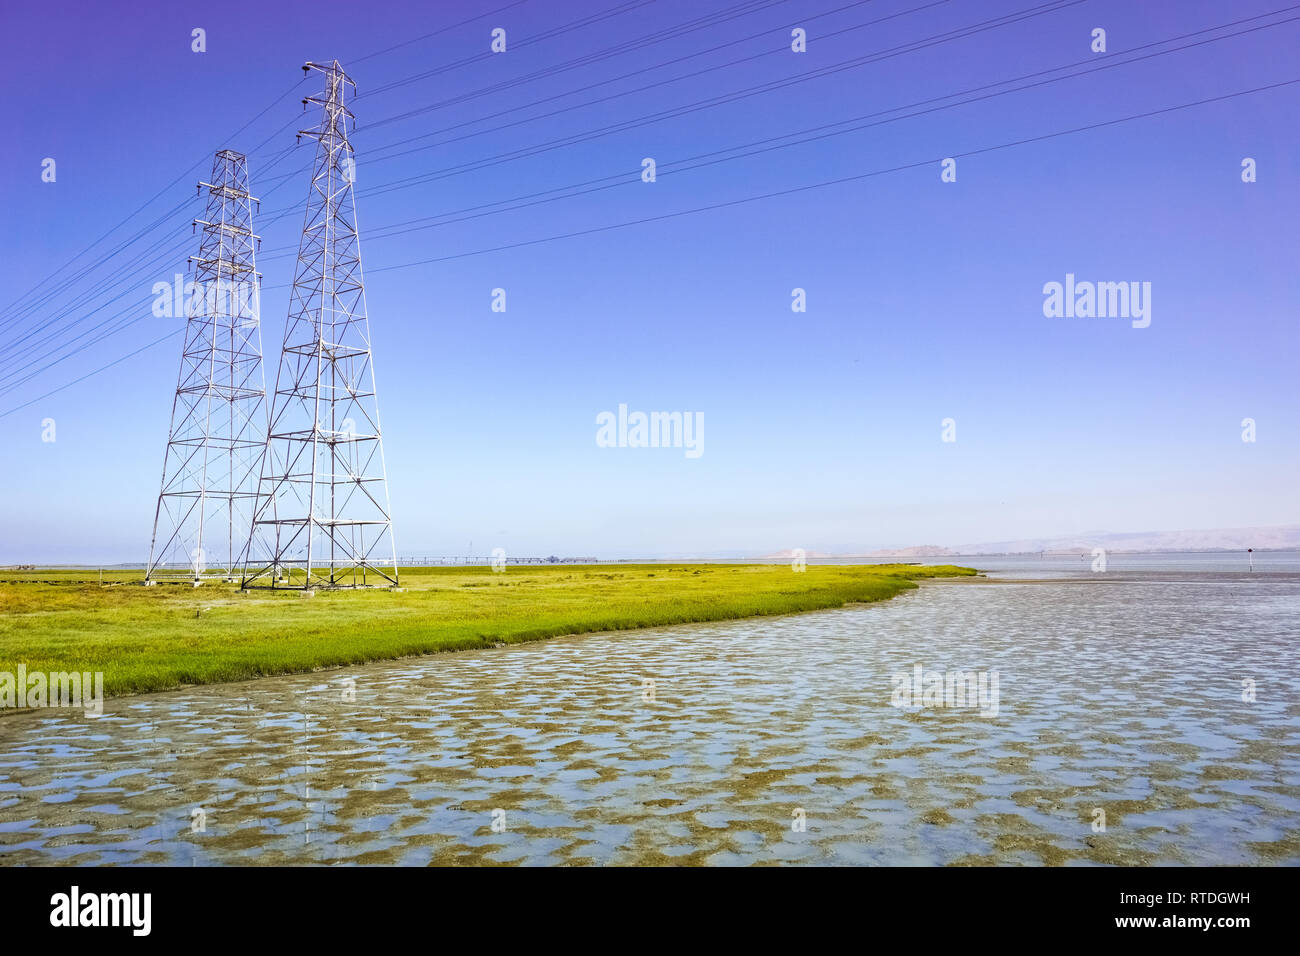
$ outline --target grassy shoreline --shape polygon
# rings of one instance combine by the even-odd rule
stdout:
[[[795,613],[887,599],[916,587],[919,579],[976,575],[969,567],[904,565],[810,566],[799,575],[785,565],[682,565],[572,565],[514,568],[496,575],[489,568],[402,568],[402,591],[319,591],[308,600],[293,592],[241,592],[236,585],[209,583],[197,589],[182,585],[139,586],[139,572],[107,574],[101,587],[96,572],[56,571],[0,572],[0,671],[15,672],[20,663],[32,672],[103,671],[107,697],[300,672],[388,659],[544,639],[562,635]]]

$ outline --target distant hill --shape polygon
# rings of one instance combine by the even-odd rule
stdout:
[[[896,549],[886,549],[850,555],[845,557],[892,557],[923,558],[949,556],[958,553],[950,549],[935,545],[922,545]]]
[[[1119,553],[1129,552],[1243,551],[1250,547],[1259,550],[1283,550],[1300,549],[1300,525],[1283,526],[1124,533],[1096,532],[1050,538],[1016,540],[965,545],[958,548],[956,553],[975,554],[994,554],[1048,552],[1078,553],[1100,548]]]
[[[806,558],[927,558],[976,555],[1039,553],[1089,553],[1096,547],[1115,553],[1140,552],[1242,551],[1251,548],[1257,550],[1300,550],[1300,525],[1239,528],[1115,533],[1103,531],[1063,536],[978,543],[955,546],[923,545],[863,552],[832,553],[807,551]],[[792,559],[792,551],[787,550],[761,556],[764,559]]]

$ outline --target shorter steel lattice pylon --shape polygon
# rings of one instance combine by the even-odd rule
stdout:
[[[246,156],[226,148],[215,153],[211,181],[198,183],[208,194],[205,217],[193,222],[202,231],[199,254],[190,258],[189,281],[169,294],[183,305],[186,329],[145,582],[176,576],[198,585],[205,576],[233,579],[250,531],[258,470],[265,443],[266,411],[259,316],[259,275],[256,271],[252,225],[254,199],[250,194]]]

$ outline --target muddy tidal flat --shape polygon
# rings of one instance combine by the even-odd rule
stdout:
[[[1137,865],[1300,864],[1300,572],[1137,570],[1090,574],[1085,570],[1041,578],[1021,574],[929,583],[887,602],[797,615],[581,636],[111,700],[97,719],[72,710],[34,711],[0,717],[0,864],[554,864]],[[923,673],[997,673],[996,708],[898,699],[919,664]]]

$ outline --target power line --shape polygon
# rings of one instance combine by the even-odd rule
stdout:
[[[208,160],[206,154],[187,169],[99,237],[6,306],[0,310],[0,319],[7,319],[11,310],[26,300],[55,278],[69,266],[80,259],[163,195],[197,170],[201,169]],[[353,62],[362,62],[386,52],[434,37],[520,5],[527,0],[516,0],[511,3],[484,14],[480,14],[389,47],[357,57]],[[300,78],[227,138],[227,142],[232,141],[299,87],[306,78]],[[291,123],[286,123],[271,136],[277,135]],[[637,0],[638,5],[654,1],[650,0]],[[294,117],[290,122],[295,124],[298,118]],[[256,148],[263,147],[269,138]],[[251,155],[256,150],[250,150],[247,155]],[[115,255],[118,249],[108,255]]]
[[[867,173],[861,173],[820,182],[808,183],[802,186],[795,186],[788,189],[730,200],[720,203],[712,203],[705,206],[691,208],[656,216],[648,216],[638,219],[571,232],[518,242],[451,255],[419,260],[397,265],[389,265],[376,269],[370,269],[370,273],[395,271],[395,269],[408,269],[413,267],[481,255],[537,245],[548,242],[557,242],[561,239],[573,238],[627,228],[631,226],[676,219],[682,216],[688,216],[701,212],[710,212],[718,209],[741,206],[747,203],[761,202],[765,199],[774,199],[780,196],[794,195],[817,189],[825,189],[829,186],[837,186],[891,173],[903,172],[910,169],[916,169],[934,165],[949,157],[944,156],[895,166],[885,169],[877,169]],[[1224,101],[1290,86],[1300,83],[1300,78],[1285,81],[1238,91],[1193,101],[1142,113],[1137,113],[1084,126],[1078,126],[1039,135],[997,144],[963,152],[952,153],[952,159],[963,159],[970,156],[978,156],[984,153],[995,152],[1011,148],[1077,134],[1134,121],[1193,108],[1212,103],[1220,103]],[[182,329],[178,329],[154,341],[100,368],[45,393],[39,397],[0,413],[0,419],[46,398],[69,388],[120,363],[177,335]]]
[[[514,50],[563,35],[574,30],[615,17],[650,4],[655,0],[627,0],[617,6],[598,13],[582,17],[512,44]],[[487,51],[394,81],[357,95],[356,100],[375,95],[456,69],[490,59],[497,54]]]
[[[708,152],[657,166],[658,176],[670,175],[820,140],[997,97],[1136,63],[1297,21],[1300,17],[1294,17],[1140,56],[1129,56],[1138,51],[1172,43],[1300,8],[1298,5],[1137,46],[1095,65],[1095,59],[1081,60],[964,90],[797,131]],[[536,192],[522,196],[377,227],[370,235],[372,241],[502,213],[597,192],[617,186],[639,183],[641,170],[637,168],[583,182]],[[1089,68],[1008,89],[884,119],[877,117],[1044,76],[1081,66]],[[287,247],[276,247],[263,260],[272,261],[281,257]],[[863,120],[876,120],[840,129],[834,129]],[[505,207],[480,212],[492,206]]]
[[[59,386],[29,401],[0,413],[0,418],[6,417],[15,412],[38,402],[115,366],[133,357],[138,354],[182,333],[185,329],[179,328],[93,371],[87,373],[72,381]]]
[[[777,81],[773,81],[646,116],[599,128],[418,175],[385,183],[363,192],[362,196],[372,196],[482,169],[610,135],[614,133],[710,108],[828,74],[878,61],[1025,20],[1081,3],[1086,0],[1053,0],[1048,3],[1007,14],[955,30],[937,34],[815,71]],[[436,143],[419,149],[428,149],[445,144]]]
[[[125,271],[113,285],[119,286],[142,274],[150,272],[166,261],[174,262],[179,251],[184,248],[184,243],[177,244],[139,268],[132,268],[161,244],[184,228],[185,224],[180,224],[161,240],[137,255],[131,263],[124,267]],[[0,395],[8,393],[46,370],[127,327],[149,316],[147,313],[108,330],[84,345],[46,364],[17,382],[7,383],[0,388]],[[67,342],[57,346],[27,363],[22,369],[30,367],[33,363],[50,357],[60,350],[130,313],[118,313]],[[131,293],[133,289],[129,286],[124,290],[60,329],[58,333],[65,333],[114,302]],[[74,299],[36,331],[46,328],[69,314],[95,293],[90,293]],[[4,373],[0,379],[11,378],[20,369]],[[262,195],[267,196],[285,183],[281,182]],[[31,348],[30,344],[14,354],[19,356]],[[14,355],[6,357],[6,364],[13,361]]]
[[[730,147],[678,161],[674,164],[664,164],[676,166],[686,163],[695,163],[695,165],[665,170],[663,174],[688,171],[710,165],[804,143],[862,129],[885,122],[889,122],[950,108],[972,102],[1062,80],[1133,63],[1185,49],[1279,25],[1298,18],[1271,23],[1223,36],[1211,38],[1179,47],[1153,53],[1140,57],[1130,56],[1136,51],[1157,46],[1163,46],[1189,37],[1222,30],[1243,23],[1261,19],[1294,9],[1300,5],[1264,14],[1206,28],[1178,36],[1141,45],[1119,55],[1128,58],[1120,60],[1108,60],[1099,65],[1092,66],[1092,60],[1085,60],[1000,81],[978,87],[893,108],[809,129],[785,134],[746,144]],[[383,234],[378,238],[389,238],[419,229],[436,227],[496,213],[508,211],[559,199],[571,198],[624,183],[620,182],[608,183],[608,179],[620,180],[629,174],[622,173],[572,186],[559,187],[515,199],[486,204],[483,206],[504,206],[504,208],[478,214],[463,216],[459,219],[446,219],[461,212],[470,212],[481,207],[472,207],[468,210],[453,211],[436,216],[399,223],[384,228],[389,229],[431,219],[440,219],[445,220],[412,229],[405,229]],[[1037,77],[1084,65],[1090,65],[1088,69],[1026,85],[928,109],[837,131],[835,127],[896,112],[916,106],[923,105],[987,90],[1028,79]],[[557,196],[533,202],[524,202],[514,206],[505,205],[523,199],[529,199],[556,192],[566,192],[564,196]],[[816,133],[816,135],[776,145],[766,145],[782,140],[787,140],[808,133]],[[582,186],[602,182],[608,184],[592,189],[581,189],[577,191],[570,191]],[[714,158],[727,153],[737,153],[738,150],[750,150],[748,152]],[[274,255],[265,257],[264,261],[278,257]]]
[[[486,13],[480,14],[457,23],[390,46],[351,60],[349,64],[353,65],[413,44],[442,34],[485,18],[499,14],[523,4],[527,0],[515,0],[513,2]]]
[[[175,261],[175,255],[183,246],[178,244],[162,255],[153,259],[147,264],[138,268],[132,268],[146,257],[163,242],[179,233],[188,224],[180,224],[167,235],[140,253],[129,263],[123,267],[123,272],[114,284],[114,286],[122,285],[128,281],[152,270],[165,261]],[[47,329],[52,325],[68,315],[75,309],[86,302],[95,292],[83,294],[79,297],[74,296],[72,300],[64,305],[62,311],[52,316],[42,325],[36,327],[29,334]],[[111,298],[94,309],[85,313],[71,323],[65,324],[63,328],[58,330],[58,333],[64,333],[87,319],[111,303],[120,299],[131,291],[129,289]],[[20,355],[29,350],[32,346],[28,344],[6,357],[6,363],[11,362],[15,355]],[[272,193],[285,183],[282,182],[263,193],[264,197]],[[58,346],[38,359],[45,358],[64,346]],[[87,333],[83,333],[72,340],[74,342],[83,337]],[[102,327],[106,322],[94,327],[91,331]],[[51,336],[47,336],[43,341],[48,341]],[[39,372],[50,366],[46,365]],[[120,327],[111,331],[119,331]],[[83,350],[78,348],[77,352]],[[13,373],[6,373],[7,376]]]
[[[579,68],[591,65],[670,40],[678,39],[692,33],[769,9],[788,0],[750,0],[744,3],[709,14],[693,18],[668,28],[663,28],[630,40],[525,74],[402,113],[372,121],[362,128],[368,129],[406,120],[414,116],[456,105],[487,95],[498,93]],[[854,0],[854,2],[808,19],[815,19],[875,0]],[[383,86],[370,95],[376,95],[401,84]]]
[[[727,8],[716,13],[696,18],[684,25],[659,31],[655,34],[649,35],[661,39],[668,38],[675,35],[678,35],[682,27],[689,27],[695,29],[715,25],[720,22],[753,12],[756,9],[763,9],[776,3],[783,2],[785,0],[764,0],[758,3],[751,2]],[[643,5],[652,0],[636,0],[636,2],[622,4],[616,7],[598,14],[583,18],[558,27],[532,38],[516,46],[537,42],[554,37],[577,27],[591,24],[599,21],[631,10]],[[109,260],[128,248],[153,226],[151,225],[126,241],[120,245],[106,257],[81,272],[78,276],[74,278],[74,282],[84,277],[92,271],[108,264]],[[283,218],[283,214],[292,211],[295,207],[290,206],[274,212],[267,218],[262,220],[264,226],[271,224]],[[280,133],[285,128],[295,122],[295,118],[284,124],[270,136],[260,144],[252,150],[248,150],[248,155],[251,155]],[[265,108],[251,120],[242,127],[241,130],[246,129],[256,119],[263,115],[289,92],[297,88],[297,84],[288,90],[269,106]],[[34,301],[33,303],[10,319],[11,324],[16,319],[28,314],[33,310],[41,307],[40,301]],[[292,147],[288,147],[274,157],[271,163],[266,168],[270,168],[277,164],[285,155],[292,150]],[[872,2],[872,0],[856,0],[856,2],[829,12],[837,12],[841,10],[867,2]],[[630,48],[636,45],[640,41],[630,41],[620,46]],[[485,14],[468,20],[462,21],[459,25],[463,25],[490,14]],[[437,33],[446,32],[449,28],[445,28],[440,31],[436,31],[432,34],[427,34],[426,36],[436,35]],[[163,191],[170,188],[185,175],[184,174],[167,187]],[[67,313],[66,308],[65,311],[55,318],[55,321]],[[583,61],[594,59],[594,57],[589,56]],[[77,300],[74,294],[72,301],[75,304]],[[443,72],[450,67],[445,68],[441,68],[439,72]],[[154,201],[161,192],[148,202]],[[621,47],[614,47],[609,50],[617,50]],[[497,12],[509,8],[499,8]],[[367,60],[372,54],[362,58]],[[288,174],[283,178],[288,178],[293,174]],[[259,182],[265,181],[259,176]],[[1076,2],[1082,2],[1082,0],[1076,0]],[[941,0],[941,2],[946,2],[946,0]],[[452,64],[455,65],[464,65],[462,64]],[[513,4],[509,6],[519,5]],[[646,38],[639,38],[643,40]]]
[[[798,186],[776,191],[633,220],[463,253],[432,258],[369,270],[371,274],[475,256],[588,235],[761,201],[866,179],[890,173],[936,165],[945,158],[965,158],[1152,117],[1247,95],[1276,89],[1300,83],[1300,77],[1289,80],[1177,105],[995,145],[859,174]]]
[[[16,348],[0,362],[0,388],[9,389],[7,381],[35,363],[110,323],[116,317],[110,317],[99,324],[81,333],[69,341],[56,345],[49,351],[31,358],[25,365],[12,367],[32,352],[37,350],[59,335],[67,332],[113,303],[138,291],[130,276],[123,276],[109,289],[125,285],[125,289],[89,311],[82,312],[79,318],[53,331],[41,338],[35,338]],[[184,227],[180,226],[164,237],[160,242],[173,242],[168,249],[152,261],[147,268],[152,268],[165,261],[173,261],[184,245],[174,242],[175,237]],[[63,311],[52,319],[51,324],[73,313],[81,303],[73,301]],[[148,255],[157,247],[157,243],[140,255]]]
[[[173,216],[189,203],[183,200],[143,227],[129,239],[123,248],[140,240]],[[47,304],[39,297],[31,303],[17,310],[6,322],[6,331],[13,328],[13,324]],[[76,283],[87,276],[102,264],[102,261],[85,266],[68,280],[69,283]],[[22,334],[20,330],[13,340],[4,345],[13,345]],[[56,296],[61,293],[52,293]]]
[[[161,196],[196,170],[202,168],[204,160],[200,160],[187,169],[134,211],[65,263],[5,308],[0,314],[6,312],[60,273],[66,267],[80,258]],[[284,98],[294,91],[303,80],[297,80],[295,84],[275,99],[227,139],[232,140],[239,135]]]
[[[462,253],[432,258],[369,270],[371,273],[398,270],[574,238],[736,206],[864,180],[891,173],[933,166],[944,158],[966,158],[1117,125],[1290,86],[1300,83],[1300,78],[1288,80],[1176,105],[999,144],[877,170],[659,215]],[[49,391],[35,399],[0,413],[1,418],[74,385],[178,334],[183,330],[178,329],[96,370]]]
[[[969,35],[969,33],[1004,25],[1009,22],[1016,22],[1041,12],[1049,12],[1051,10],[1081,2],[1084,0],[1069,0],[1063,4],[1060,0],[1055,0],[1055,2],[1001,16],[987,21],[983,21],[972,26],[931,37],[885,51],[885,54],[901,50],[905,51],[921,43],[929,43],[940,39],[945,40],[954,38],[954,35]],[[286,215],[296,210],[297,206],[288,206],[271,214],[268,219],[262,219],[263,227],[277,221]],[[870,56],[884,56],[878,53]],[[387,188],[382,188],[378,191],[387,191]],[[1042,7],[1049,8],[1045,11]],[[937,5],[933,3],[929,6]]]
[[[0,395],[6,394],[45,371],[113,334],[121,331],[125,328],[151,316],[149,312],[120,324],[80,347],[44,365],[18,382],[0,385]],[[126,274],[116,284],[120,285],[129,279],[156,268],[164,261],[175,261],[175,254],[186,245],[182,243],[174,246],[166,252],[150,261],[147,265]],[[131,314],[127,312],[117,314],[89,330],[80,334],[69,342],[56,347],[33,361],[39,361],[52,355],[59,350],[111,322]],[[65,332],[107,306],[131,293],[132,289],[128,287],[127,289],[98,306],[61,330]],[[78,303],[74,302],[66,307],[63,313],[53,318],[51,323],[71,311]],[[0,379],[13,376],[14,371],[0,375]],[[133,261],[137,262],[151,250],[147,250]],[[185,227],[182,223],[172,234]],[[268,196],[277,186],[263,194]],[[29,362],[25,369],[33,363]]]
[[[874,1],[870,0],[857,0],[851,3],[778,27],[774,27],[677,57],[614,77],[602,80],[491,114],[481,116],[437,130],[382,145],[375,149],[384,150],[433,136],[556,100],[561,99],[670,66],[752,40],[767,36],[774,32],[809,23]],[[417,109],[406,114],[367,124],[361,128],[361,132],[392,122],[460,103],[472,98],[494,92],[516,84],[512,82],[487,88]],[[924,6],[903,11],[828,33],[818,39],[832,37],[945,3],[951,0],[938,0]],[[771,54],[789,52],[788,44],[783,44],[780,48],[710,68],[716,70]],[[610,99],[639,92],[661,85],[692,77],[700,74],[688,74],[681,77],[672,78],[650,86],[620,93]],[[519,121],[526,122],[555,115],[568,109]],[[498,126],[484,132],[494,132],[517,124],[513,123]],[[596,100],[570,108],[578,108],[605,100]],[[521,77],[518,82],[532,81],[535,76]],[[579,65],[587,65],[587,61],[572,61]],[[371,161],[376,161],[372,154]]]
[[[96,269],[104,266],[142,238],[158,225],[192,202],[188,197],[128,239],[119,244],[113,251],[98,261],[86,267],[69,281],[74,283],[84,278]],[[77,293],[70,288],[71,298],[62,311],[45,322],[27,330],[26,335],[45,329],[62,317],[67,315],[70,310],[83,302],[95,293]],[[38,300],[21,309],[11,317],[10,322],[23,318],[45,305]],[[289,147],[275,156],[266,168],[273,168],[293,149]],[[18,342],[16,337],[2,347],[11,348]],[[140,274],[138,272],[119,276],[119,282],[131,274]],[[264,197],[274,191],[278,186],[264,192]],[[276,135],[285,128],[283,126],[271,136]],[[134,262],[140,261],[138,255]],[[262,145],[269,141],[269,136]],[[19,337],[25,333],[19,332]],[[131,269],[129,264],[126,269]]]
[[[1086,0],[1056,0],[1056,2],[1033,7],[952,31],[846,61],[824,68],[746,88],[666,110],[499,154],[379,185],[364,192],[363,196],[371,196],[482,169],[560,148],[585,142],[653,123],[685,115],[858,67],[956,39],[960,39],[1081,3]],[[430,144],[426,149],[442,144]]]
[[[902,52],[909,52],[914,49],[921,48],[926,45],[931,45],[937,42],[941,42],[970,35],[975,32],[981,32],[985,29],[990,29],[1010,23],[1018,22],[1022,19],[1027,19],[1031,16],[1083,2],[1083,0],[1055,0],[1051,3],[1043,4],[1038,7],[1033,7],[983,21],[968,27],[964,27],[954,31],[950,31],[907,44],[881,51],[853,61],[848,61],[849,64],[862,65],[861,61],[869,59],[879,59]],[[295,210],[297,206],[289,206],[273,212],[267,219],[262,220],[264,227],[279,220],[285,215]],[[946,0],[939,0],[911,10],[880,19],[888,19],[946,2]],[[405,184],[399,187],[392,184],[386,184],[377,189],[369,191],[366,195],[387,191],[391,188],[405,188]],[[752,94],[754,90],[764,93],[771,84],[764,84],[759,87],[744,91],[739,91],[743,94]],[[845,32],[849,30],[858,29],[881,21],[875,20],[865,24],[858,24],[838,32]],[[421,182],[427,181],[431,178],[442,178],[439,172],[416,178]],[[690,112],[695,110],[679,108],[670,112],[676,115],[680,115],[685,112]],[[783,81],[781,85],[787,85],[792,82],[796,82],[801,78],[797,77],[790,80]],[[828,69],[833,71],[845,64],[838,64]],[[727,97],[738,98],[739,94],[733,93]],[[840,11],[848,7],[839,7],[835,12]],[[699,104],[690,104],[691,107],[699,107]],[[812,71],[816,73],[823,73],[827,71]],[[850,4],[847,6],[853,6],[858,4]],[[284,154],[276,159],[282,158]],[[728,8],[733,10],[736,8]]]
[[[659,31],[651,36],[666,38],[676,34],[684,25],[694,29],[715,25],[726,20],[750,13],[757,9],[763,9],[776,3],[784,2],[784,0],[760,0],[756,3],[752,1],[727,8],[716,13],[696,18],[683,25]],[[588,25],[637,8],[653,0],[635,0],[635,2],[625,3],[597,14],[585,17],[545,32],[515,45],[518,46],[538,42],[557,36],[577,27]],[[76,282],[95,270],[108,264],[110,260],[130,246],[155,225],[151,224],[139,233],[122,243],[105,257],[88,267],[71,280]],[[271,104],[260,112],[241,128],[240,132],[249,127],[252,123],[280,101],[286,94],[297,88],[298,82],[279,97]],[[285,213],[291,212],[295,207],[290,206],[270,214],[268,218],[262,220],[264,226],[279,221]],[[42,304],[39,300],[35,301],[9,319],[10,323],[29,314],[34,310],[41,308]],[[252,150],[247,151],[250,156],[280,133],[285,128],[296,121],[296,117],[283,125],[260,144]],[[173,186],[183,178],[185,174],[181,175],[139,209],[144,208]],[[287,153],[291,151],[293,147],[288,147],[274,157],[271,163],[266,168],[270,168],[277,164]],[[455,26],[466,24],[491,14],[484,14],[461,22]],[[426,37],[436,35],[453,28],[449,27],[426,35]],[[858,0],[849,6],[855,6],[872,0]],[[496,12],[500,12],[518,3],[499,8]],[[55,317],[54,321],[68,313],[66,308],[63,313]],[[452,67],[445,67],[436,72],[444,72]],[[77,299],[75,293],[71,300],[76,305]],[[197,167],[204,161],[202,160],[190,169],[192,170]],[[635,45],[635,41],[622,45],[627,46]],[[366,59],[376,54],[370,54],[359,59]],[[263,178],[259,176],[259,182],[265,182]],[[405,45],[413,41],[408,41],[398,46]],[[283,178],[288,178],[293,174],[288,174]],[[836,9],[845,9],[848,7],[841,7]],[[451,65],[465,65],[463,63]],[[48,322],[42,328],[48,326]],[[616,47],[608,49],[619,49]]]
[[[724,150],[719,150],[712,154],[702,154],[698,157],[691,157],[684,160],[678,161],[678,163],[685,163],[720,153],[732,153],[740,149],[746,149],[752,146],[758,145],[776,140],[789,139],[790,137],[831,127],[840,126],[848,122],[852,122],[865,117],[858,117],[853,119],[841,121],[833,124],[827,124],[827,127],[816,127],[811,130],[798,131],[800,133],[788,133],[778,137],[773,137],[768,140],[761,140],[756,143],[730,147]],[[1280,13],[1295,9],[1296,7],[1289,7],[1267,14],[1235,21],[1231,23],[1205,29],[1181,36],[1151,43],[1135,48],[1137,50],[1148,48],[1154,46],[1164,45],[1186,37],[1200,34],[1206,32],[1225,29],[1230,26],[1270,16],[1274,16]],[[1054,68],[1050,70],[1040,71],[1036,74],[1028,74],[1024,77],[1018,77],[1011,80],[1005,80],[992,84],[987,84],[983,87],[979,87],[956,94],[950,94],[927,101],[921,101],[921,103],[933,102],[935,100],[950,99],[971,92],[990,88],[1005,85],[1012,82],[1017,82],[1022,79],[1054,72],[1073,67],[1089,61],[1081,61],[1078,63]],[[1062,79],[1071,78],[1075,76],[1079,76],[1102,69],[1107,69],[1114,66],[1126,65],[1143,59],[1147,59],[1167,53],[1176,52],[1176,50],[1166,50],[1158,53],[1153,53],[1143,57],[1133,57],[1122,62],[1106,62],[1089,70],[1085,70],[1063,77],[1056,77],[1037,84],[1030,84],[1031,86],[1042,85],[1045,83],[1056,82]],[[443,261],[450,258],[458,258],[468,255],[477,255],[506,248],[514,248],[514,246],[505,246],[487,250],[481,250],[456,256],[442,257],[394,266],[385,267],[376,271],[386,271],[387,269],[404,268],[410,267],[428,262]],[[759,149],[743,155],[753,155],[759,152],[764,152],[790,145],[796,145],[800,142],[807,142],[813,139],[825,138],[828,136],[853,131],[851,130],[840,130],[836,132],[830,132],[804,140],[783,144],[779,146],[770,146],[765,149]],[[575,187],[569,186],[544,191],[540,194],[535,193],[525,197],[516,197],[516,199],[499,201],[494,203],[484,204],[488,206],[499,206],[522,199],[532,198],[538,195],[560,191],[565,191],[573,189]],[[1238,36],[1243,34],[1257,31],[1290,22],[1298,18],[1290,18],[1290,19],[1255,27],[1248,30],[1242,30],[1229,36]],[[594,230],[584,230],[577,233],[564,234],[560,236],[546,238],[539,240],[532,240],[521,244],[523,245],[529,245],[553,239],[566,238],[573,236],[586,234]],[[605,229],[620,228],[626,225],[634,224],[645,221],[652,221],[656,218],[665,218],[663,217],[653,217],[649,220],[636,220],[631,223],[613,224],[615,225],[604,227],[598,227],[595,231],[601,231]],[[1185,49],[1192,46],[1197,46],[1223,39],[1230,38],[1227,36],[1215,37],[1201,41],[1197,43],[1187,45],[1177,49]],[[983,97],[978,97],[978,99],[983,99],[1009,92],[1015,92],[1019,89],[1026,89],[1028,86],[1010,90],[1004,90],[998,93],[993,93]],[[717,208],[715,207],[702,207],[698,210],[687,210],[677,213],[669,214],[669,217],[679,215],[684,215],[694,211],[702,211],[708,208]],[[439,214],[439,216],[425,218],[433,218],[444,219],[448,216],[456,215],[457,213],[465,210],[460,210],[447,213]],[[696,166],[679,168],[670,171],[687,171],[703,165],[711,165],[711,163],[701,163]],[[291,148],[285,148],[276,158],[275,163],[282,159],[291,151]],[[1169,109],[1180,109],[1189,106],[1199,105],[1203,102],[1213,102],[1214,100],[1200,101],[1193,104],[1187,104],[1181,107],[1172,107]],[[773,193],[758,197],[752,197],[748,200],[739,200],[742,201],[751,201],[756,198],[767,198],[773,195],[780,195],[784,193]],[[963,105],[960,103],[941,107],[937,107],[933,110],[926,110],[921,112],[932,112],[938,109],[945,109],[955,105]],[[1251,92],[1256,92],[1259,90],[1250,90],[1228,95],[1230,96],[1245,95]],[[568,198],[583,194],[579,191],[568,195],[556,197],[554,198]],[[908,107],[896,107],[883,112],[895,112]],[[811,188],[815,188],[819,185],[826,185],[824,184],[815,184],[811,187],[797,187],[796,191],[800,189]],[[394,226],[404,225],[423,220],[412,220],[407,223],[402,223],[394,224]],[[1133,118],[1128,117],[1111,122],[1123,122]],[[603,177],[606,179],[621,177],[627,174],[615,174],[615,177]],[[392,233],[382,237],[388,238],[394,235],[398,235],[403,233]],[[1064,135],[1069,132],[1076,132],[1074,131],[1063,131],[1065,132],[1051,135]],[[111,334],[120,330],[123,326],[105,334]],[[444,225],[449,224],[449,222],[441,222],[434,225]],[[741,158],[741,156],[731,156],[726,159]],[[522,204],[511,208],[523,208]],[[1273,87],[1261,87],[1260,89],[1270,89]],[[500,209],[499,211],[512,211],[509,209]],[[714,161],[717,162],[728,161],[725,159]],[[592,192],[597,190],[584,190],[584,192]],[[477,218],[472,215],[463,218]],[[868,114],[868,116],[875,116],[881,114]],[[593,180],[588,182],[599,182],[602,180]],[[525,205],[534,205],[537,203],[526,203]],[[471,211],[480,207],[470,207]],[[905,117],[893,117],[896,119],[907,118]],[[866,125],[878,125],[873,122]],[[1080,129],[1095,128],[1093,127],[1084,127]],[[1152,114],[1139,114],[1141,116],[1150,115]],[[285,214],[293,210],[285,210]],[[967,102],[972,102],[975,100],[968,100]],[[995,148],[1006,148],[1005,147],[992,147]],[[405,232],[415,230],[403,230]],[[1129,53],[1135,52],[1133,51],[1126,51]],[[269,288],[280,288],[278,286]],[[892,122],[892,119],[885,122]],[[912,168],[910,167],[899,167],[902,168]],[[1075,2],[1080,2],[1080,0],[1075,0]],[[887,170],[883,172],[892,171],[893,170]],[[576,184],[580,186],[586,184]],[[394,228],[392,226],[384,228]],[[129,325],[134,323],[125,323]],[[271,166],[275,165],[274,161]]]

